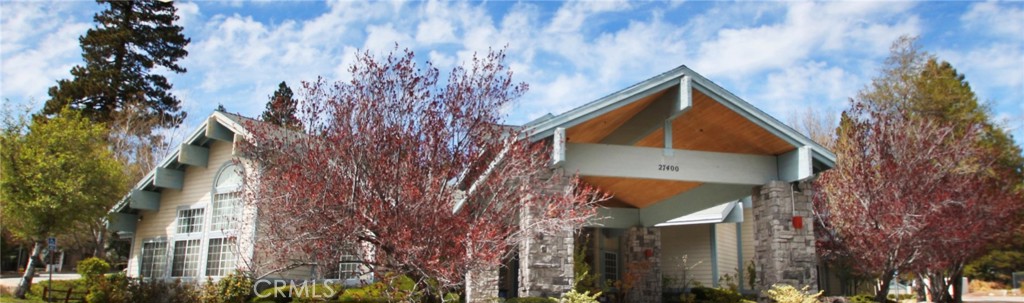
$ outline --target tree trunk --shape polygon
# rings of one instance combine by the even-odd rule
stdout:
[[[890,283],[895,275],[895,271],[890,270],[885,272],[879,277],[879,281],[876,281],[876,287],[875,302],[887,302],[887,297],[889,290]]]
[[[939,303],[946,303],[953,302],[953,298],[949,292],[949,288],[951,281],[947,281],[946,273],[932,273],[928,275],[930,282],[928,288],[934,302]]]
[[[964,289],[963,288],[963,270],[961,269],[956,272],[952,274],[952,281],[953,291],[951,301],[957,303],[962,303],[963,301],[962,297]]]
[[[102,224],[98,225],[93,225],[93,240],[95,241],[94,245],[93,254],[94,257],[102,259],[106,259],[105,252],[106,254],[105,239],[105,235],[106,231],[103,225]]]
[[[42,242],[35,242],[34,247],[23,276],[16,289],[14,295],[16,298],[23,299],[30,288],[35,272],[36,262],[44,246]]]
[[[927,290],[924,282],[924,278],[920,275],[916,275],[916,282],[915,289],[917,296],[919,302],[928,302],[929,300],[927,294]]]

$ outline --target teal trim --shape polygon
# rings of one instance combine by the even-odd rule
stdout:
[[[209,156],[209,148],[205,147],[187,144],[182,144],[180,148],[181,149],[178,155],[178,162],[183,164],[207,168]]]
[[[737,259],[738,265],[737,272],[738,270],[737,284],[740,291],[746,290],[744,288],[744,280],[745,266],[743,254],[742,223],[736,223],[737,251]]]
[[[234,134],[231,130],[217,122],[215,118],[212,115],[207,123],[206,132],[206,137],[217,140],[228,142],[232,142],[234,139]]]
[[[158,187],[175,189],[179,190],[183,188],[184,171],[172,169],[161,167],[157,167],[155,176],[154,181],[154,186]]]
[[[111,213],[109,217],[108,216],[107,228],[114,231],[121,232],[130,232],[134,234],[136,230],[137,225],[138,217],[137,215],[121,213]]]
[[[716,230],[714,224],[709,224],[710,235],[711,261],[712,283],[713,287],[719,287],[719,277],[718,262],[717,247]]]
[[[133,189],[130,194],[130,198],[129,207],[133,209],[156,211],[158,211],[160,206],[161,193],[157,192]]]

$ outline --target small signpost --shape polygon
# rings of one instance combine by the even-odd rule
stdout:
[[[57,243],[55,237],[49,237],[47,240],[48,248],[49,252],[50,260],[49,264],[47,264],[47,269],[49,273],[48,284],[48,289],[53,289],[52,287],[53,261],[57,248]]]

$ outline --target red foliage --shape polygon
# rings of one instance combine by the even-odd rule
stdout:
[[[967,127],[964,131],[925,117],[911,117],[903,113],[856,104],[843,118],[840,138],[835,148],[838,158],[836,167],[822,174],[817,181],[818,190],[814,201],[820,224],[824,226],[819,248],[827,258],[848,258],[854,269],[888,282],[896,271],[912,271],[923,273],[953,268],[980,253],[993,236],[999,234],[1020,206],[1011,184],[998,176],[996,151],[977,143],[981,139],[979,127]],[[886,283],[877,290],[885,291]]]
[[[470,269],[496,267],[521,237],[538,232],[579,228],[595,211],[594,204],[605,197],[576,180],[555,174],[548,168],[549,146],[529,143],[523,130],[501,125],[503,111],[525,92],[527,85],[513,83],[510,73],[503,64],[504,52],[491,52],[484,58],[474,58],[471,67],[454,69],[446,81],[438,82],[439,72],[428,63],[421,69],[410,50],[401,55],[390,54],[384,59],[361,53],[350,70],[352,81],[329,84],[322,80],[304,84],[305,94],[299,109],[306,131],[297,134],[262,124],[247,125],[252,134],[243,149],[247,158],[259,167],[248,175],[246,201],[257,206],[260,233],[256,251],[270,252],[254,263],[264,273],[306,263],[336,265],[340,255],[352,253],[355,246],[373,273],[401,273],[417,279],[421,287],[434,280],[442,290],[458,287]],[[540,210],[547,215],[520,222],[520,210]]]

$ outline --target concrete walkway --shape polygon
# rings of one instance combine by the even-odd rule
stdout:
[[[0,278],[0,286],[9,287],[16,287],[21,280],[20,276],[16,277],[12,277],[4,276],[4,278]],[[76,273],[53,273],[53,280],[72,280],[79,279],[80,275]],[[44,272],[37,275],[33,280],[33,284],[40,283],[45,283],[49,278],[49,274]]]
[[[963,296],[963,302],[983,302],[987,303],[992,302],[1023,303],[1024,303],[1024,296],[1007,296],[997,295],[975,294],[970,294]]]

